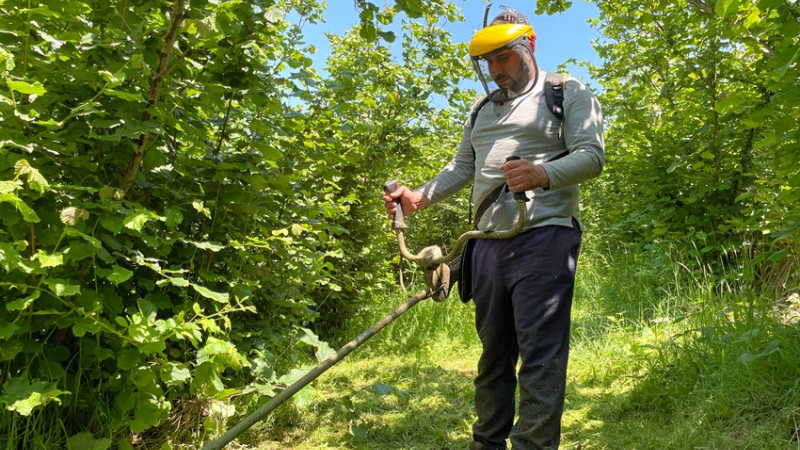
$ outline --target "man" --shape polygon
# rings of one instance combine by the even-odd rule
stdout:
[[[477,68],[484,63],[498,88],[488,94],[489,101],[478,110],[473,123],[467,122],[457,154],[433,180],[414,191],[403,186],[383,197],[389,214],[395,213],[397,200],[406,215],[449,197],[473,181],[473,203],[476,209],[491,192],[506,182],[510,193],[504,193],[482,217],[476,217],[477,227],[485,231],[510,229],[517,220],[517,209],[512,193],[524,192],[533,199],[528,202],[525,231],[508,240],[476,240],[472,257],[472,287],[477,332],[483,345],[475,385],[475,403],[477,414],[470,449],[505,449],[508,437],[514,449],[558,449],[566,380],[570,318],[575,273],[581,238],[578,203],[579,183],[599,175],[605,163],[601,107],[592,93],[579,81],[569,79],[564,89],[563,122],[548,109],[544,89],[545,73],[538,70],[534,56],[535,35],[525,16],[508,8],[472,38],[469,49]],[[517,382],[519,386],[518,420],[514,423]],[[521,159],[505,161],[511,155]]]

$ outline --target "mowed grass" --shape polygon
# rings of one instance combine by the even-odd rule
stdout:
[[[719,283],[725,274],[706,273],[698,278],[697,272],[679,263],[662,265],[642,264],[641,256],[622,255],[613,260],[584,256],[575,299],[568,385],[562,433],[562,449],[800,449],[800,326],[800,302],[775,301]],[[240,446],[259,449],[464,449],[469,445],[474,414],[472,402],[472,381],[480,348],[473,331],[471,306],[452,298],[444,303],[423,302],[322,376],[294,403],[286,404],[240,439]],[[402,301],[402,296],[388,297],[350,325],[355,335]]]
[[[294,410],[273,422],[271,431],[264,430],[268,440],[260,442],[258,449],[368,448],[373,449],[437,449],[466,448],[469,443],[469,423],[472,407],[471,380],[475,376],[471,363],[468,367],[458,366],[467,360],[458,359],[455,366],[450,361],[435,362],[395,356],[386,356],[353,361],[331,370],[326,379],[319,382],[310,407],[303,411]]]
[[[434,320],[451,327],[457,322],[464,326],[471,320],[472,309],[451,298],[447,303],[422,302],[320,377],[306,394],[301,406],[294,404],[284,405],[240,440],[258,450],[286,449],[439,449],[466,448],[471,440],[470,427],[473,419],[472,386],[479,349],[476,338],[450,338],[447,326],[431,326]],[[395,306],[388,298],[384,308],[377,307],[373,317],[362,318],[364,323],[351,324],[351,328],[368,327],[372,318],[376,320]],[[399,305],[403,300],[401,296],[394,299]]]

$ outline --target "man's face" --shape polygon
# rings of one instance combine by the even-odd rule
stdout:
[[[507,89],[514,92],[520,92],[526,87],[532,76],[531,72],[528,67],[517,52],[511,49],[506,49],[494,55],[485,58],[489,71],[490,76],[499,87]]]

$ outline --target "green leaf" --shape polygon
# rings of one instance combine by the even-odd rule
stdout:
[[[756,354],[752,354],[746,352],[740,355],[739,360],[743,365],[748,365],[757,360],[776,353],[782,352],[780,346],[782,341],[776,340],[770,343],[765,350],[760,353]]]
[[[66,261],[79,261],[94,256],[97,252],[97,248],[93,245],[91,243],[78,241],[72,241],[63,253]]]
[[[138,350],[130,349],[125,349],[118,352],[117,363],[118,368],[126,371],[131,369],[135,367],[140,363],[141,359],[141,354]]]
[[[120,232],[124,227],[124,218],[118,215],[114,214],[100,214],[100,223],[102,227],[111,232],[115,234]]]
[[[773,264],[779,261],[784,258],[787,254],[789,249],[785,248],[778,251],[772,253],[768,258],[768,262],[772,264]]]
[[[133,419],[130,423],[130,428],[132,432],[137,433],[143,432],[149,428],[159,425],[165,419],[169,409],[167,401],[163,403],[153,399],[148,399],[145,403],[141,404],[136,408]]]
[[[18,180],[0,180],[0,194],[5,194],[12,193],[22,188],[22,182]]]
[[[392,386],[381,383],[375,383],[370,386],[369,390],[381,396],[392,395],[402,400],[406,400],[411,397],[409,394],[398,389]]]
[[[192,287],[202,296],[221,303],[229,303],[229,294],[212,291],[206,287],[202,286],[192,283]]]
[[[165,371],[162,372],[162,380],[168,385],[178,385],[186,383],[192,379],[192,375],[190,369],[174,363],[170,363]]]
[[[174,228],[183,222],[183,215],[179,209],[175,207],[171,207],[166,210],[164,214],[166,218],[165,222],[169,228]]]
[[[127,101],[143,103],[145,100],[141,93],[137,92],[133,93],[111,89],[104,89],[103,93],[110,96],[122,99]]]
[[[97,249],[101,249],[102,245],[101,241],[78,230],[74,228],[65,228],[64,232],[69,236],[74,237],[78,237],[84,240]]]
[[[0,242],[0,267],[4,268],[7,273],[19,267],[20,259],[19,251],[16,249],[12,243],[8,243]]]
[[[170,276],[169,281],[172,285],[179,287],[186,287],[190,285],[190,282],[184,278],[180,277],[171,277]]]
[[[379,31],[378,34],[382,39],[389,43],[393,43],[396,39],[396,36],[394,32],[390,31]]]
[[[276,23],[280,22],[284,19],[286,14],[284,10],[278,7],[273,5],[268,8],[264,14],[265,20],[271,23]]]
[[[110,438],[95,439],[93,434],[90,432],[81,432],[69,438],[67,445],[67,450],[106,450],[110,448],[112,443]]]
[[[37,124],[49,129],[50,130],[56,130],[62,127],[63,127],[64,123],[63,122],[59,122],[51,118],[50,119],[44,120],[40,120],[36,121]]]
[[[198,363],[209,361],[223,368],[228,367],[237,369],[243,367],[243,358],[240,356],[236,347],[232,342],[226,341],[209,336],[204,347],[197,352],[197,359]]]
[[[305,386],[292,397],[292,401],[294,405],[298,408],[302,410],[309,408],[313,403],[314,395],[316,391],[313,386]]]
[[[9,339],[15,332],[19,328],[16,324],[3,321],[0,321],[0,339]]]
[[[192,202],[192,206],[199,212],[200,212],[209,218],[211,217],[211,213],[209,209],[205,207],[204,202],[202,201],[196,200]]]
[[[223,245],[212,242],[200,242],[188,240],[187,242],[191,244],[200,249],[209,250],[213,252],[218,252],[226,247]]]
[[[351,424],[350,429],[350,434],[360,440],[365,441],[368,439],[367,427],[365,425],[357,424]]]
[[[732,112],[736,113],[744,111],[750,101],[750,97],[746,94],[738,93],[731,93],[726,95],[725,95],[723,99],[714,105],[714,109],[721,114]]]
[[[371,43],[375,41],[377,37],[377,31],[374,25],[367,23],[362,23],[360,27],[359,33],[362,38],[366,41]]]
[[[800,47],[795,46],[787,48],[777,55],[771,63],[776,66],[775,74],[778,79],[783,78],[788,71],[800,56]]]
[[[32,257],[33,260],[38,260],[42,267],[57,267],[63,265],[63,253],[58,253],[50,254],[42,250],[37,250],[37,254]]]
[[[740,4],[740,0],[717,0],[714,7],[716,14],[722,18],[726,18],[730,16],[735,15],[738,11]]]
[[[113,265],[111,272],[105,276],[108,280],[117,285],[129,279],[133,276],[133,272],[129,270],[117,265]]]
[[[299,341],[314,347],[317,349],[315,355],[320,362],[325,360],[336,352],[326,342],[319,340],[318,336],[309,329],[305,328],[300,328],[300,330],[303,334],[299,337]]]
[[[155,305],[149,301],[141,298],[137,299],[137,305],[143,317],[149,322],[155,322],[157,314],[157,309]]]
[[[121,190],[107,186],[104,186],[100,188],[98,193],[101,200],[103,201],[108,200],[112,198],[118,200],[122,198],[123,194]]]
[[[49,186],[48,182],[36,168],[30,165],[28,161],[24,159],[20,159],[15,164],[15,175],[21,177],[25,177],[31,189],[38,191],[39,193],[43,193]]]
[[[422,16],[423,12],[419,1],[415,0],[397,0],[396,2],[397,8],[404,12],[411,18],[418,18]]]
[[[68,297],[74,295],[80,294],[80,285],[76,285],[70,284],[67,280],[51,278],[46,278],[43,282],[57,295],[61,297]]]
[[[83,337],[87,333],[95,334],[101,330],[101,326],[96,322],[90,319],[81,319],[75,323],[72,328],[73,334],[77,337]]]
[[[8,410],[16,412],[24,416],[29,416],[36,407],[43,406],[52,401],[61,404],[60,396],[70,394],[68,391],[62,391],[56,388],[55,383],[40,381],[36,381],[31,383],[21,378],[10,378],[3,384],[2,393],[0,396],[0,402],[5,403]]]
[[[154,213],[150,211],[139,211],[134,213],[127,216],[123,222],[125,227],[132,230],[137,231],[141,231],[144,226],[147,222],[151,220],[158,219],[158,216]]]
[[[0,203],[6,202],[13,204],[20,213],[25,221],[29,223],[36,223],[40,222],[40,219],[36,213],[25,202],[12,193],[8,193],[4,194],[0,194]]]
[[[27,308],[41,295],[42,291],[34,291],[28,297],[22,298],[6,303],[6,309],[10,311],[21,311]]]
[[[107,87],[115,87],[121,85],[125,80],[125,73],[121,71],[115,72],[117,73],[112,73],[106,70],[102,70],[98,72],[101,77],[107,82]]]
[[[22,94],[31,95],[29,94],[38,95],[44,95],[47,91],[42,84],[38,81],[36,81],[32,84],[24,81],[18,81],[8,80],[7,83],[8,86],[11,90],[16,91]]]

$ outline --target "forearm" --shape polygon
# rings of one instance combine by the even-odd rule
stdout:
[[[550,189],[557,189],[579,184],[589,179],[599,176],[603,169],[604,163],[604,156],[603,151],[596,148],[582,148],[562,158],[555,161],[545,163],[540,166],[546,173]]]

